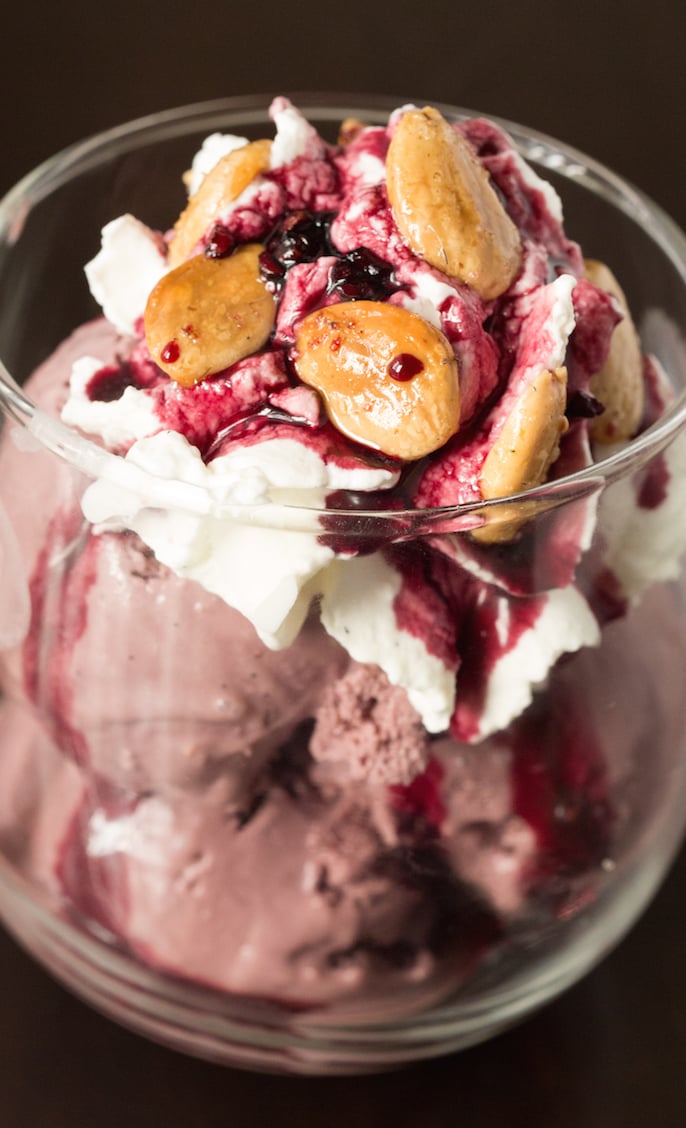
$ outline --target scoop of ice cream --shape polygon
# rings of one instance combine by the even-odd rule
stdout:
[[[35,666],[25,663],[25,674],[34,703],[59,730],[63,745],[99,776],[136,791],[190,784],[221,771],[249,779],[264,757],[271,755],[293,728],[316,711],[324,687],[346,667],[347,656],[314,620],[304,627],[288,651],[272,651],[261,645],[249,621],[194,583],[184,582],[157,562],[134,535],[86,536],[56,594],[46,574],[43,587],[44,611],[54,622],[53,643],[37,642]],[[122,621],[132,626],[121,631]]]
[[[440,848],[383,838],[365,791],[322,795],[307,774],[294,774],[291,766],[284,779],[272,778],[242,818],[226,816],[226,781],[217,780],[198,803],[197,796],[144,797],[124,810],[86,804],[79,813],[60,871],[66,892],[76,905],[85,905],[149,964],[240,995],[249,994],[299,1007],[340,1004],[385,1017],[426,1003],[459,982],[483,946],[499,933],[496,919],[453,874]],[[387,807],[387,825],[393,817],[381,795],[374,804]],[[465,912],[470,925],[461,933],[459,921]]]
[[[371,782],[391,783],[408,783],[425,768],[428,752],[428,740],[419,715],[409,702],[402,688],[391,685],[379,667],[353,664],[342,677],[327,686],[316,715],[316,724],[309,747],[315,759],[348,763],[352,779],[369,778]]]

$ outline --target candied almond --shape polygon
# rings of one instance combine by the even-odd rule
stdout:
[[[460,399],[457,363],[451,346],[443,333],[418,315],[399,306],[373,300],[338,303],[316,311],[304,318],[296,331],[294,362],[299,377],[322,394],[331,422],[349,438],[402,460],[416,460],[439,448],[459,429]]]
[[[603,262],[585,259],[585,277],[593,284],[613,296],[623,314],[623,318],[613,330],[608,357],[603,368],[590,380],[590,390],[606,410],[591,420],[590,429],[593,440],[602,444],[625,440],[634,435],[641,420],[644,399],[643,362],[640,342],[624,293],[612,271]]]
[[[349,117],[344,119],[341,123],[338,134],[338,145],[345,146],[350,144],[366,126],[364,122],[357,118]]]
[[[226,207],[236,200],[248,185],[269,166],[271,140],[257,140],[228,153],[206,174],[197,190],[190,198],[188,204],[177,220],[169,246],[169,265],[175,267],[192,254],[212,223],[221,216]]]
[[[567,390],[567,370],[563,367],[553,370],[544,370],[525,388],[507,417],[503,426],[485,460],[480,477],[481,496],[486,500],[505,497],[540,485],[546,478],[549,469],[559,454],[559,439],[569,426],[565,414]],[[512,539],[525,518],[519,504],[495,511],[492,522],[472,532],[475,539],[488,543]]]
[[[145,335],[152,358],[169,376],[181,384],[190,386],[259,350],[267,341],[275,319],[275,302],[259,276],[259,256],[263,248],[259,243],[240,246],[229,258],[211,259],[202,254],[187,260],[161,278],[149,296],[144,316]]]
[[[394,131],[386,161],[388,196],[398,228],[414,253],[437,269],[469,285],[488,301],[506,291],[518,272],[521,260],[521,244],[517,228],[507,214],[491,184],[489,178],[464,137],[452,127],[434,107],[403,112]]]

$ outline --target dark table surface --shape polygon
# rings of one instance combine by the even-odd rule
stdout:
[[[167,0],[121,0],[103,7],[77,0],[50,5],[24,0],[3,10],[0,85],[3,151],[0,190],[56,149],[125,119],[177,105],[239,93],[309,90],[366,91],[398,95],[399,101],[447,101],[524,122],[593,154],[642,187],[686,227],[686,207],[683,114],[686,107],[683,0],[562,2],[533,0],[464,4],[456,0],[427,0],[411,8],[384,0],[348,0],[338,6],[301,0],[289,6],[269,0],[256,4],[209,0],[187,5]],[[4,1128],[111,1128],[163,1125],[382,1127],[501,1126],[505,1128],[682,1128],[686,1123],[686,1013],[686,855],[682,855],[645,918],[593,974],[532,1019],[483,1046],[396,1073],[370,1078],[304,1079],[251,1075],[187,1059],[124,1031],[71,998],[0,932],[0,1125]]]

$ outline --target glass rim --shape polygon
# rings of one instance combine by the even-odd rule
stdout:
[[[382,530],[400,522],[404,535],[426,532],[449,523],[451,531],[469,530],[498,518],[512,520],[513,506],[523,508],[528,516],[586,496],[640,468],[666,447],[686,423],[686,390],[657,422],[625,445],[581,470],[523,491],[487,501],[480,499],[452,506],[380,510],[375,508],[337,509],[307,503],[306,497],[295,503],[266,501],[258,505],[230,504],[223,513],[216,514],[268,525],[293,525],[299,514],[307,524],[324,514],[355,525],[362,519]],[[267,123],[269,106],[276,94],[249,94],[193,103],[140,117],[96,133],[57,152],[25,175],[0,200],[0,237],[15,243],[31,208],[74,177],[120,154],[136,150],[147,143],[203,132]],[[509,133],[523,158],[579,184],[625,213],[656,244],[672,264],[686,288],[686,234],[666,212],[644,192],[594,158],[546,134],[493,114],[431,100],[431,104],[454,121],[483,115]],[[0,356],[0,406],[8,417],[21,424],[42,446],[93,479],[101,478],[121,484],[132,484],[124,457],[110,452],[36,406],[16,382]],[[312,122],[342,120],[354,114],[368,124],[381,123],[393,109],[409,104],[426,104],[427,100],[358,93],[295,91],[285,93]],[[146,479],[149,493],[166,506],[176,497],[174,508],[206,514],[207,502],[205,487],[164,479],[137,468],[137,480]]]

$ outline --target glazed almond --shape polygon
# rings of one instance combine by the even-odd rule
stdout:
[[[517,229],[505,211],[488,178],[467,142],[433,107],[405,111],[395,128],[386,161],[388,195],[397,225],[413,252],[432,266],[472,287],[487,301],[506,291],[520,269],[521,245]]]
[[[485,460],[480,477],[480,490],[485,501],[515,494],[542,484],[559,453],[559,439],[569,426],[566,417],[567,372],[564,367],[552,371],[544,370],[526,387],[512,409]],[[512,512],[517,514],[516,518],[494,521],[474,531],[473,537],[484,542],[493,542],[511,539],[522,523],[520,508],[513,506]]]
[[[365,127],[365,123],[360,119],[353,117],[349,117],[344,119],[341,123],[338,134],[338,145],[345,146],[353,141]]]
[[[214,221],[221,217],[222,212],[234,201],[257,176],[268,168],[271,149],[271,140],[259,140],[248,144],[225,155],[203,179],[198,189],[190,198],[187,206],[177,220],[169,247],[169,264],[174,268],[191,255]]]
[[[641,420],[644,397],[643,364],[640,342],[624,293],[612,271],[602,262],[586,259],[585,264],[585,275],[590,282],[614,297],[624,316],[613,330],[608,358],[602,369],[594,375],[590,383],[590,391],[606,409],[591,421],[591,435],[595,442],[606,443],[626,440],[634,435]]]
[[[191,386],[258,350],[266,343],[274,322],[276,304],[259,276],[259,255],[263,248],[258,243],[241,246],[228,258],[213,259],[200,254],[189,259],[162,277],[149,296],[144,317],[146,339],[152,358],[171,378],[184,385]]]
[[[373,301],[344,302],[316,311],[304,318],[297,331],[294,358],[298,376],[321,393],[332,423],[347,437],[391,456],[411,462],[441,447],[459,428],[460,400],[457,363],[450,343],[438,329],[419,316],[399,306]]]

